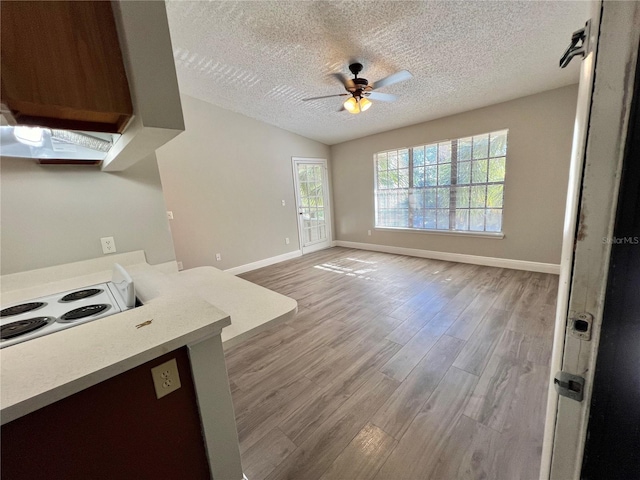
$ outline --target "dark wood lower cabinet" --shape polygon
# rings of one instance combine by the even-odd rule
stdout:
[[[190,480],[209,479],[210,475],[187,351],[184,347],[2,426],[1,433],[1,477],[7,480],[35,479],[60,480],[137,479]],[[151,375],[151,368],[173,358],[177,360],[182,388],[160,399],[156,397]]]

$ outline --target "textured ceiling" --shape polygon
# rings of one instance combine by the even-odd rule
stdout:
[[[328,144],[332,144],[485,106],[577,82],[579,62],[575,61],[565,70],[558,69],[558,60],[567,46],[572,32],[583,26],[588,16],[588,2],[554,1],[430,1],[421,2],[379,1],[215,1],[168,1],[167,8],[180,89],[184,93],[219,106]],[[394,103],[375,102],[369,110],[359,115],[337,111],[344,97],[302,102],[302,98],[343,93],[343,87],[329,74],[337,72],[348,74],[349,60],[358,60],[365,66],[361,76],[373,82],[401,69],[409,70],[415,77],[406,82],[385,87],[379,91],[399,95],[400,99]]]

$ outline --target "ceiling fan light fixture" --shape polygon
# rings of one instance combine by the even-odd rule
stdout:
[[[351,97],[345,101],[343,105],[344,107],[349,113],[356,114],[360,113],[360,106],[359,106],[356,98],[355,97]]]
[[[350,97],[349,99],[345,101],[343,105],[346,110],[350,113],[354,114],[358,114],[368,109],[372,105],[371,101],[365,98],[359,97],[358,98],[354,97]]]
[[[384,87],[408,80],[413,77],[411,73],[405,70],[402,70],[388,76],[374,83],[370,83],[366,78],[357,77],[364,67],[359,63],[354,63],[349,65],[349,69],[354,76],[352,80],[339,73],[333,73],[332,76],[338,80],[344,87],[346,93],[307,98],[302,99],[302,101],[313,101],[327,98],[348,96],[347,100],[343,102],[343,108],[340,110],[345,110],[352,114],[358,114],[367,110],[371,107],[372,102],[368,97],[372,98],[374,101],[393,102],[397,100],[397,96],[392,94],[377,92],[378,88]]]

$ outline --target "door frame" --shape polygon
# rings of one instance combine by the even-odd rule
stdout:
[[[588,479],[615,478],[636,478],[640,476],[640,431],[640,370],[636,367],[640,362],[640,351],[637,347],[640,343],[640,295],[640,245],[640,140],[640,65],[636,63],[635,83],[618,204],[614,230],[617,241],[613,241],[601,336],[596,367],[588,430],[581,476]]]
[[[303,255],[312,252],[332,247],[333,246],[332,233],[332,224],[331,205],[330,190],[327,159],[322,158],[304,157],[292,157],[292,167],[294,186],[294,196],[296,203],[296,221],[298,228],[298,234],[300,249]],[[304,245],[304,237],[303,226],[301,222],[300,205],[300,190],[299,185],[297,164],[320,164],[323,168],[323,197],[325,208],[325,215],[327,239],[326,241],[314,243],[306,247]]]
[[[547,413],[540,479],[580,479],[589,417],[597,352],[599,344],[611,249],[611,244],[605,240],[612,237],[625,147],[639,41],[640,2],[614,2],[606,0],[600,4],[600,31],[596,40],[595,77],[590,85],[580,85],[580,90],[593,88],[590,103],[591,115],[587,123],[586,137],[580,140],[577,128],[572,155],[571,176],[568,194],[553,352],[551,366]],[[560,396],[554,391],[553,376],[560,370],[585,378],[584,397],[581,402]],[[580,313],[585,312],[592,314],[591,340],[581,339],[572,334],[570,312]],[[585,119],[577,117],[576,124]],[[592,15],[592,24],[597,20]]]

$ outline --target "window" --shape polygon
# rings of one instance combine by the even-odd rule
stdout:
[[[375,194],[376,208],[375,227],[482,232],[501,232],[508,130],[503,130],[485,134],[409,148],[381,152],[374,155],[376,176]]]

